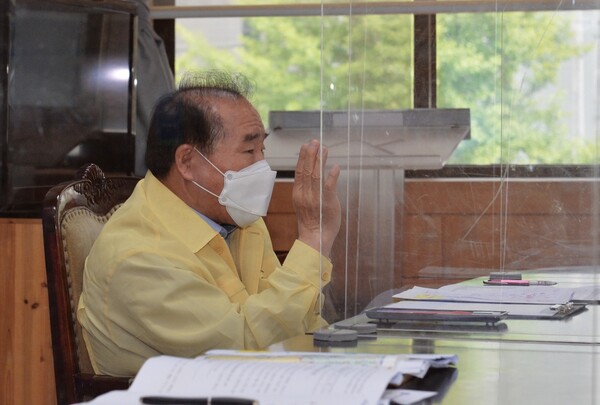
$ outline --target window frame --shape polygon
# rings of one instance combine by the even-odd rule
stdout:
[[[340,15],[413,14],[413,108],[437,108],[436,71],[437,67],[436,26],[436,14],[453,13],[471,13],[494,12],[600,10],[600,0],[582,0],[578,2],[563,2],[552,0],[481,0],[447,1],[421,0],[417,2],[360,2],[299,4],[295,3],[262,5],[176,6],[174,0],[154,0],[154,4],[150,9],[155,31],[163,39],[172,71],[175,71],[175,19],[181,18],[258,17],[279,17]],[[450,164],[438,170],[406,170],[406,177],[422,178],[477,177],[496,177],[502,173],[508,174],[512,177],[531,177],[536,178],[557,177],[561,178],[598,176],[600,166],[575,164],[534,165],[501,164],[479,165]],[[283,177],[293,177],[293,173],[279,173]]]

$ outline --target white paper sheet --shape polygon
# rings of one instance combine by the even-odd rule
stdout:
[[[324,405],[334,403],[343,397],[343,403],[361,405],[376,404],[394,373],[394,370],[378,367],[345,365],[341,364],[322,364],[282,362],[213,360],[202,358],[193,360],[164,356],[147,360],[129,390],[149,395],[190,396],[215,396],[244,397],[256,399],[263,405],[278,405],[285,397],[285,403]]]
[[[190,359],[167,356],[159,356],[146,361],[128,391],[115,391],[101,396],[87,404],[94,405],[139,405],[141,396],[198,397],[206,398],[223,396],[255,399],[262,405],[328,405],[342,402],[346,405],[376,405],[390,382],[406,374],[423,377],[432,364],[436,367],[457,364],[457,355],[431,354],[389,355],[287,352],[258,352],[227,350],[211,351],[195,359]]]
[[[434,396],[438,393],[434,391],[406,390],[407,389],[389,389],[391,390],[386,390],[380,401],[378,405],[389,405],[393,399],[393,404],[405,405],[409,405],[419,403],[424,400]]]
[[[395,295],[393,298],[407,300],[428,300],[470,302],[504,303],[525,304],[561,304],[569,302],[572,298],[574,293],[574,288],[561,288],[553,286],[467,286],[458,284],[454,284],[435,289],[419,287],[418,286]]]
[[[516,304],[494,303],[451,302],[441,301],[417,301],[405,300],[385,306],[388,307],[406,309],[433,309],[456,310],[495,311],[507,311],[510,316],[517,317],[535,318],[540,317],[551,317],[556,314],[556,310],[552,310],[548,304]]]
[[[574,294],[572,299],[576,301],[582,301],[586,302],[595,303],[600,301],[600,285],[590,285],[592,286],[574,287]]]

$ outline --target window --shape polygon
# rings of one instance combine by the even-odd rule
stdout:
[[[432,108],[469,108],[471,112],[471,137],[462,142],[448,163],[455,165],[587,165],[596,163],[595,143],[598,132],[598,69],[600,12],[596,10],[572,10],[570,5],[556,5],[547,10],[535,11],[534,5],[520,4],[520,11],[497,12],[481,8],[487,3],[465,2],[463,8],[447,8],[440,2],[434,22],[437,33],[432,62],[437,64]],[[178,7],[202,6],[202,14],[215,17],[189,18],[190,10],[180,12],[176,24],[176,75],[190,69],[219,67],[242,72],[256,81],[257,91],[253,99],[266,123],[269,110],[351,109],[349,110],[414,108],[414,89],[426,73],[414,64],[415,29],[412,14],[424,12],[408,3],[347,3],[273,2],[248,1],[240,2],[179,0]]]
[[[595,144],[598,133],[598,28],[600,24],[599,11],[552,11],[538,12],[442,14],[437,17],[438,107],[467,106],[471,109],[471,139],[463,142],[451,159],[452,164],[482,164],[511,163],[525,165],[552,164],[591,164],[596,162]]]
[[[377,295],[392,288],[425,282],[429,286],[456,282],[483,269],[522,270],[555,266],[580,266],[598,263],[598,127],[599,111],[599,11],[597,2],[464,2],[389,2],[300,4],[232,5],[202,9],[203,19],[188,8],[177,20],[177,74],[190,68],[215,67],[242,71],[256,81],[258,90],[253,98],[267,126],[269,110],[343,110],[348,112],[348,141],[363,129],[351,119],[366,110],[432,108],[444,109],[465,108],[470,110],[470,137],[462,141],[442,170],[383,170],[379,167],[360,167],[360,158],[346,167],[338,184],[344,215],[335,264],[338,278],[332,282],[335,311],[344,318],[359,312]],[[417,177],[486,177],[481,179],[418,179]],[[564,179],[512,179],[526,174]],[[584,177],[575,184],[567,178]]]

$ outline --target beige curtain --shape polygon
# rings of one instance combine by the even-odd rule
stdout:
[[[147,0],[134,0],[137,4],[139,22],[138,29],[137,60],[136,64],[137,78],[137,112],[135,154],[135,175],[144,176],[146,171],[145,157],[147,133],[152,112],[155,103],[164,94],[174,89],[174,77],[169,65],[163,42],[153,29],[148,7]]]

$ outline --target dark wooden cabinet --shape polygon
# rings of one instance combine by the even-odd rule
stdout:
[[[82,165],[91,162],[98,164],[107,172],[131,174],[134,168],[135,116],[135,83],[134,58],[137,42],[137,10],[134,2],[107,0],[101,2],[90,0],[13,0],[0,2],[0,217],[39,217],[40,205],[46,191],[53,185],[73,178]]]

